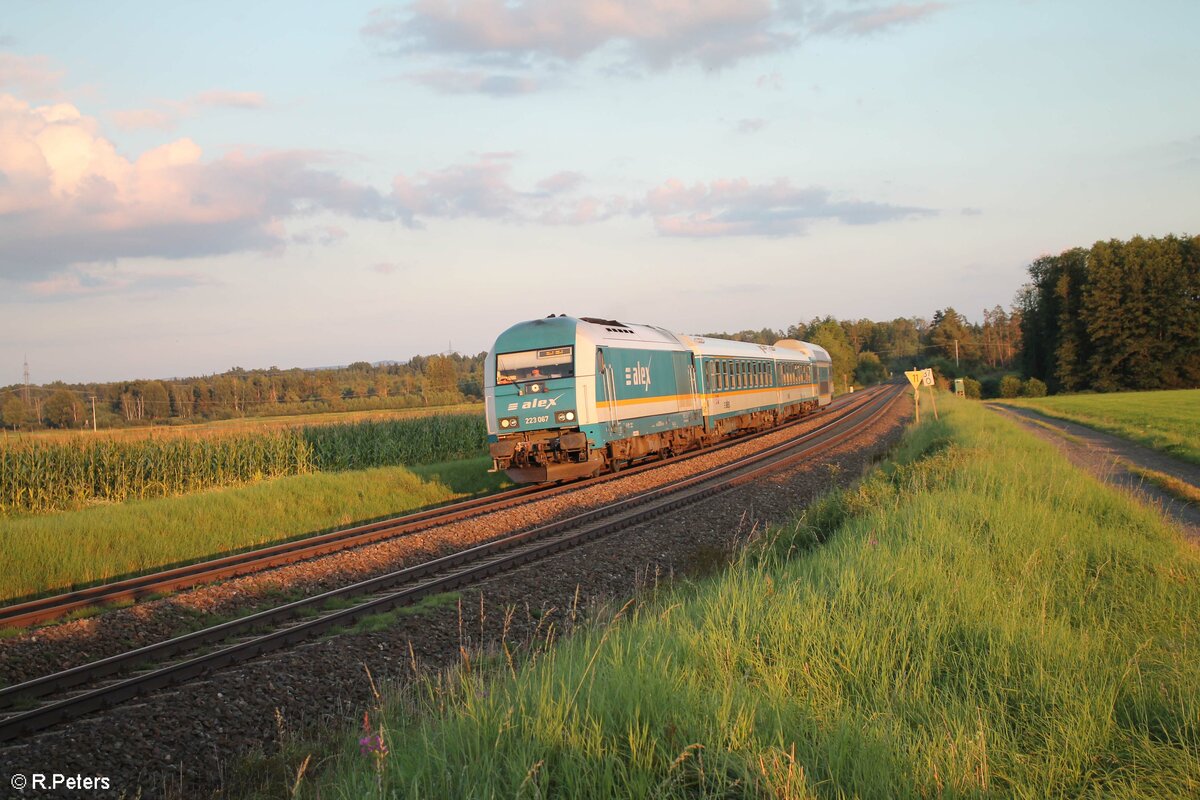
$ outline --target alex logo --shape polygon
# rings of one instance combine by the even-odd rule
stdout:
[[[639,361],[634,367],[625,367],[625,386],[643,386],[648,393],[651,383],[650,367],[649,363],[644,366]]]
[[[547,409],[555,407],[558,401],[563,395],[561,394],[552,398],[543,398],[526,400],[523,402],[513,402],[508,404],[507,409],[510,412],[520,410]]]

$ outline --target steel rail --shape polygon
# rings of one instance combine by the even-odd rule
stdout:
[[[428,565],[442,566],[460,562],[491,546],[486,543],[444,557],[289,603],[160,642],[0,689],[0,710],[28,699],[49,694],[126,671],[129,666],[152,660],[163,660],[179,653],[193,651],[207,644],[225,639],[261,624],[276,624],[293,616],[302,609],[318,606],[331,599],[342,599],[376,590],[390,582],[422,577],[429,573]],[[597,518],[617,512],[626,503],[634,502],[643,494],[604,505],[583,514]],[[824,422],[812,431],[775,447],[790,447],[840,422],[841,417]],[[530,529],[536,533],[545,534],[564,526],[569,527],[581,514]],[[839,407],[848,416],[871,399],[865,395],[860,402]],[[515,541],[514,534],[492,542],[500,545]],[[769,449],[749,457],[773,451]]]
[[[801,436],[717,468],[639,494],[634,497],[411,567],[127,653],[4,689],[0,694],[11,699],[55,692],[111,673],[118,663],[132,663],[190,649],[254,627],[293,618],[298,611],[350,596],[386,591],[382,596],[285,627],[255,638],[144,673],[0,720],[0,742],[111,706],[153,690],[163,688],[349,624],[362,617],[412,603],[432,594],[444,592],[667,512],[781,468],[845,440],[880,417],[902,393],[898,388],[866,397],[862,403],[855,403],[842,415]],[[393,587],[448,572],[401,591],[388,591]]]
[[[35,599],[0,608],[0,627],[21,628],[48,622],[81,609],[137,600],[286,565],[396,537],[408,535],[446,524],[512,507],[528,501],[572,491],[713,452],[808,421],[812,417],[805,416],[788,424],[749,436],[737,437],[698,451],[690,451],[670,458],[640,464],[615,473],[610,473],[560,486],[529,486],[343,529],[156,572]],[[854,404],[852,400],[840,402],[837,409]]]

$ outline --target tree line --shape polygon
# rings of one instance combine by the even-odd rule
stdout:
[[[852,384],[863,386],[878,383],[895,373],[916,367],[935,366],[943,376],[958,377],[973,374],[994,375],[996,387],[1004,371],[1017,368],[1022,348],[1022,318],[1018,308],[1006,310],[998,306],[983,310],[979,322],[972,322],[951,307],[936,310],[930,319],[918,317],[900,317],[890,321],[856,320],[839,320],[829,315],[791,325],[785,330],[764,329],[704,335],[770,345],[782,338],[800,339],[819,345],[829,352],[833,363],[832,372],[838,388],[843,391]]]
[[[1128,241],[1097,241],[1090,249],[1076,248],[1036,260],[1029,268],[1031,280],[1018,295],[1024,341],[1023,365],[1027,374],[1045,381],[1052,392],[1172,389],[1200,386],[1200,237],[1168,236],[1161,238],[1134,237]]]
[[[0,426],[12,429],[91,427],[94,396],[98,426],[103,428],[261,416],[444,405],[482,398],[484,352],[474,356],[450,355],[418,356],[405,363],[381,363],[355,362],[346,367],[322,369],[278,368],[247,370],[237,367],[216,375],[181,379],[72,384],[59,382],[33,387],[14,385],[0,389]]]
[[[871,385],[907,368],[933,366],[943,377],[969,377],[968,388],[988,396],[1053,392],[1168,389],[1200,386],[1200,237],[1173,236],[1106,241],[1039,258],[1028,267],[1030,278],[1008,311],[996,304],[973,322],[951,307],[936,310],[929,319],[901,316],[889,321],[819,317],[778,330],[768,328],[704,335],[767,344],[783,338],[805,339],[823,347],[832,355],[834,381],[842,391],[852,384]],[[334,369],[244,370],[239,368],[200,378],[83,384],[54,383],[29,389],[19,385],[0,388],[0,426],[16,429],[40,427],[80,428],[91,423],[91,397],[96,397],[96,417],[102,427],[254,416],[441,405],[482,397],[484,354],[419,356],[405,363],[372,364],[361,362]]]

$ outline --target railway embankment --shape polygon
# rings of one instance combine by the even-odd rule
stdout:
[[[855,479],[896,442],[910,414],[904,402],[892,402],[851,436],[822,448],[819,458],[805,458],[676,510],[500,574],[417,607],[367,619],[350,630],[213,672],[206,678],[53,728],[0,747],[0,760],[22,769],[52,763],[65,770],[86,772],[101,764],[116,789],[111,795],[154,797],[287,796],[306,757],[314,773],[329,749],[321,744],[329,734],[340,740],[341,724],[374,703],[368,669],[378,687],[410,683],[414,676],[440,672],[460,663],[464,653],[478,666],[477,653],[489,654],[486,660],[504,662],[506,644],[516,663],[544,652],[547,639],[555,641],[600,609],[668,583],[672,577],[710,572],[766,523],[785,519],[796,505]],[[662,481],[661,473],[713,459],[728,459],[746,448],[761,449],[779,431],[754,442],[739,441],[727,450],[702,454],[693,461],[663,464],[645,472],[624,471],[602,491],[613,493],[631,481],[637,487]],[[824,416],[810,422],[824,426]]]
[[[1196,797],[1200,786],[1200,555],[1162,515],[1082,473],[1049,445],[972,403],[945,402],[942,419],[909,432],[891,460],[852,488],[838,490],[787,524],[772,526],[727,569],[616,604],[574,636],[521,661],[501,647],[383,696],[366,717],[349,718],[340,754],[298,781],[311,796],[518,797],[928,796],[932,795]]]

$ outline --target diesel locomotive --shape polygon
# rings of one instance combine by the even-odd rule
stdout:
[[[485,402],[489,445],[494,471],[504,470],[515,483],[548,482],[591,476],[654,455],[664,456],[713,443],[734,433],[767,429],[831,403],[832,391],[830,354],[816,344],[784,339],[771,346],[678,334],[655,326],[626,324],[614,320],[553,316],[519,323],[500,334],[485,363]]]

